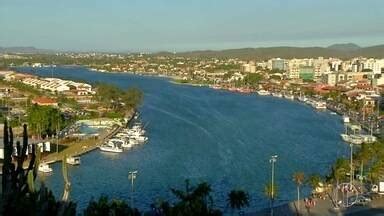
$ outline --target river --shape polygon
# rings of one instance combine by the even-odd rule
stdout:
[[[326,174],[335,158],[348,154],[348,145],[344,144],[339,135],[343,130],[341,118],[326,112],[319,112],[299,102],[265,96],[245,95],[206,88],[172,84],[166,78],[148,77],[125,74],[100,73],[79,67],[58,67],[56,68],[18,68],[17,70],[48,77],[55,77],[92,82],[104,82],[117,85],[122,88],[139,87],[144,93],[144,100],[140,109],[142,122],[148,125],[146,129],[149,143],[117,155],[106,154],[96,150],[81,157],[82,163],[79,167],[69,167],[70,179],[72,184],[71,199],[77,202],[79,211],[84,209],[92,197],[97,198],[103,193],[111,198],[120,198],[129,201],[131,184],[128,180],[128,170],[138,170],[134,193],[135,205],[142,210],[148,210],[150,205],[157,200],[174,200],[169,188],[184,188],[184,180],[189,179],[194,183],[205,181],[212,185],[214,204],[222,209],[227,209],[227,193],[232,189],[243,189],[249,192],[251,199],[251,207],[247,210],[254,210],[268,207],[268,201],[264,194],[264,185],[269,181],[271,166],[269,159],[271,155],[278,155],[275,172],[275,179],[278,186],[278,203],[283,204],[296,198],[296,188],[291,175],[296,171],[302,171],[307,175],[314,173]],[[53,190],[56,196],[61,196],[63,185],[61,170],[61,164],[53,164],[54,173],[44,178],[46,185]],[[305,187],[302,194],[309,194],[309,188]]]

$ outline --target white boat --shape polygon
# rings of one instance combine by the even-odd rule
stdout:
[[[115,146],[105,145],[103,145],[98,148],[102,151],[116,153],[122,153],[123,151],[123,149],[119,147]]]
[[[302,92],[299,93],[301,94],[297,97],[297,101],[298,100],[301,102],[305,102],[309,99],[306,97],[304,97],[306,96],[302,94]]]
[[[135,139],[140,142],[145,142],[149,139],[147,137],[143,136],[135,136],[137,137],[133,137],[131,138]]]
[[[326,102],[316,102],[313,104],[314,108],[315,108],[319,110],[324,110],[328,107],[326,107]]]
[[[377,141],[377,137],[376,137],[372,135],[360,135],[360,136],[362,139],[364,143],[373,143]]]
[[[140,142],[138,140],[131,138],[128,140],[128,143],[132,146],[140,144]]]
[[[273,91],[272,96],[281,98],[282,97],[284,96],[279,92],[274,92]]]
[[[290,94],[284,94],[284,98],[291,100],[294,100],[294,96]]]
[[[349,123],[350,122],[350,118],[348,116],[344,115],[343,118],[343,123]]]
[[[126,144],[126,141],[122,139],[116,138],[111,138],[113,139],[109,139],[107,145],[120,147]]]
[[[45,163],[41,163],[38,168],[38,171],[41,172],[45,173],[49,173],[53,171],[51,167],[50,168],[49,164]]]
[[[120,138],[124,138],[128,137],[128,134],[127,133],[119,132],[121,133],[117,133],[115,136],[115,137]]]
[[[126,148],[131,148],[133,146],[131,142],[125,142],[125,143],[121,145],[121,147]]]
[[[352,135],[344,134],[345,133],[341,134],[342,139],[346,142],[353,144],[355,144],[359,145],[363,143],[363,138],[361,136],[357,135]]]
[[[72,156],[74,157],[69,157],[66,159],[66,163],[70,164],[71,165],[80,165],[81,161],[80,162],[80,157],[76,156]]]
[[[104,144],[99,147],[100,150],[103,151],[108,152],[119,153],[123,152],[123,147],[122,149],[121,144],[120,142],[120,147],[118,142],[113,142],[115,141],[112,139],[108,141]],[[116,139],[114,140],[119,140],[120,139]]]
[[[270,95],[270,92],[262,89],[262,90],[257,91],[257,94],[263,96]]]

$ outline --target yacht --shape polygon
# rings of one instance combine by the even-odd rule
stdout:
[[[357,135],[349,135],[344,133],[342,134],[341,135],[342,139],[346,142],[353,144],[359,145],[363,143],[363,138],[361,136]]]
[[[108,145],[113,146],[122,146],[127,143],[126,142],[126,141],[122,139],[117,138],[113,138],[108,140]]]
[[[45,163],[41,163],[38,168],[38,171],[44,173],[51,173],[53,171],[51,167],[50,168],[49,164]]]
[[[270,92],[262,89],[262,90],[257,91],[258,95],[264,96],[269,95],[270,95]]]
[[[78,156],[72,156],[74,157],[69,157],[66,159],[66,163],[70,164],[71,165],[80,165],[81,161],[80,162],[80,157]]]
[[[132,146],[137,145],[141,143],[137,140],[133,138],[129,138],[127,142],[128,143],[130,143],[128,144]]]
[[[102,151],[108,152],[119,153],[123,152],[123,149],[119,146],[115,144],[117,143],[111,142],[108,141],[108,142],[98,147]]]

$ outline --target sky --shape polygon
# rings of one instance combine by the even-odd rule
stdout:
[[[384,44],[384,0],[220,0],[0,0],[0,46],[4,47],[19,46],[32,46],[40,48],[69,51],[183,51],[213,49],[217,50],[233,48],[254,47],[289,46],[326,46],[336,43],[355,43],[361,46]]]

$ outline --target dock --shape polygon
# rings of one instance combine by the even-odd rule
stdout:
[[[112,137],[118,133],[121,129],[125,127],[127,125],[124,125],[120,126],[114,126],[112,129],[106,130],[97,137],[90,138],[83,140],[70,143],[67,148],[64,149],[64,150],[57,153],[52,153],[42,158],[42,161],[49,164],[61,161],[63,160],[64,156],[70,157],[75,156],[79,156],[87,153],[92,151],[96,149],[101,145],[108,139]],[[128,122],[130,122],[134,117],[136,113],[135,111],[132,111],[127,114]]]

